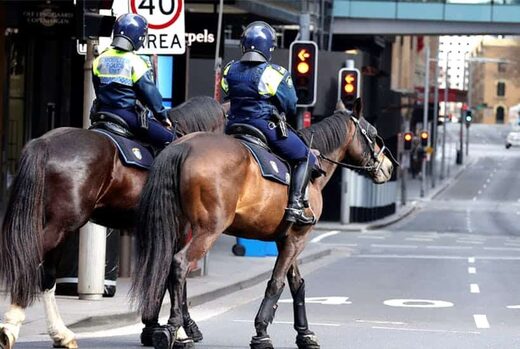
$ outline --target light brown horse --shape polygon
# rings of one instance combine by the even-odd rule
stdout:
[[[251,348],[257,349],[272,348],[271,340],[267,333],[268,324],[273,321],[277,302],[282,292],[287,277],[294,302],[296,341],[299,348],[320,348],[315,334],[309,330],[305,310],[305,287],[295,260],[305,247],[308,235],[312,229],[311,225],[299,226],[287,224],[283,219],[288,196],[287,186],[264,179],[254,158],[240,141],[230,136],[205,133],[196,133],[184,137],[163,151],[154,163],[141,197],[137,227],[138,259],[133,285],[133,294],[138,301],[143,318],[155,318],[161,304],[163,285],[169,283],[174,292],[171,314],[166,331],[154,333],[154,347],[161,349],[169,348],[173,339],[179,344],[189,344],[182,329],[182,299],[184,283],[190,263],[203,257],[222,233],[240,237],[277,242],[279,254],[263,300],[255,320],[256,336],[252,337]],[[326,175],[315,179],[308,187],[309,208],[318,219],[322,212],[322,190],[340,161],[345,158],[349,164],[367,171],[375,183],[383,183],[391,178],[393,164],[384,149],[377,144],[377,132],[365,119],[359,118],[361,106],[358,100],[354,112],[340,111],[309,128],[300,131],[301,136],[308,142],[313,137],[312,147],[318,150],[327,160],[321,162]],[[184,233],[190,226],[194,237],[188,242]]]

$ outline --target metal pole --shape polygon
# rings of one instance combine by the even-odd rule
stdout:
[[[472,109],[472,80],[473,66],[471,65],[471,61],[468,61],[468,110],[471,111]],[[466,156],[470,155],[469,154],[469,127],[466,127]]]
[[[428,119],[428,108],[429,100],[428,102],[429,92],[429,66],[430,52],[429,41],[425,48],[425,78],[424,82],[423,115],[423,130],[427,129]],[[421,172],[422,172],[421,180],[420,197],[425,197],[426,175],[426,162],[424,156],[421,160],[422,168]]]
[[[310,40],[310,13],[301,13],[299,21],[300,27],[299,36],[299,40],[306,41]],[[296,128],[299,129],[303,128],[303,113],[308,109],[305,107],[297,107],[296,124]]]
[[[443,127],[442,150],[442,154],[440,179],[443,180],[445,175],[445,171],[446,149],[446,127],[448,112],[448,100],[449,80],[448,76],[449,68],[449,50],[446,55],[445,83],[444,98],[444,118]]]
[[[436,167],[437,153],[438,117],[439,90],[439,81],[438,83],[439,75],[439,68],[440,58],[438,54],[437,55],[436,67],[435,74],[435,81],[434,104],[433,126],[432,145],[433,151],[432,156],[432,169],[431,178],[432,182],[431,185],[434,189],[436,185]]]
[[[463,119],[463,111],[461,108],[460,117],[460,141],[458,154],[460,159],[457,163],[461,165],[463,164],[463,155],[464,151],[463,142],[464,133],[463,128],[464,130]],[[467,64],[469,64],[469,60],[468,62],[465,56],[464,63],[463,84],[463,91],[467,90],[466,89],[466,82]]]
[[[90,300],[102,298],[104,291],[105,268],[106,248],[106,228],[93,223],[87,223],[80,231],[78,273],[78,293],[80,299],[86,299]],[[94,51],[98,43],[93,40],[87,40],[87,53],[84,66],[84,83],[83,116],[83,125],[86,129],[90,124],[89,116],[90,112],[90,108],[94,99],[94,93],[91,78],[92,65],[94,58]]]

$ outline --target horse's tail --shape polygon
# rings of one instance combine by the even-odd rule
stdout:
[[[39,268],[42,258],[42,246],[44,219],[45,168],[48,158],[48,150],[47,141],[40,139],[36,139],[29,142],[23,150],[18,171],[13,183],[0,235],[0,284],[2,280],[10,292],[12,303],[25,307],[31,304],[37,296],[40,289],[41,274]]]
[[[142,193],[139,208],[138,224],[136,229],[137,255],[137,261],[132,284],[132,299],[137,302],[138,308],[144,319],[152,319],[157,316],[155,312],[160,306],[172,264],[179,236],[179,216],[181,212],[179,185],[182,165],[189,152],[189,146],[185,143],[172,146],[168,146],[155,160]]]

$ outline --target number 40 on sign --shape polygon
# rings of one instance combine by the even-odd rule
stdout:
[[[148,37],[139,53],[145,54],[183,54],[185,51],[185,30],[184,7],[184,0],[129,0],[129,6],[130,12],[141,15],[147,19],[149,26]]]

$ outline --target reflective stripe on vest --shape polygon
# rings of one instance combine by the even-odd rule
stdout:
[[[275,96],[278,88],[284,77],[284,71],[277,70],[268,64],[261,76],[258,86],[258,91],[260,95]]]

